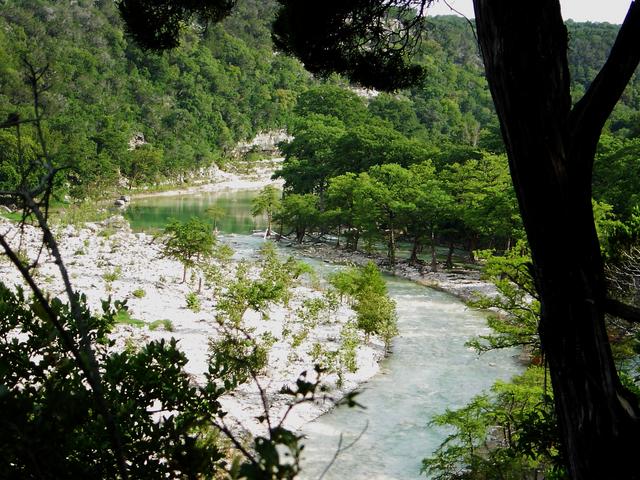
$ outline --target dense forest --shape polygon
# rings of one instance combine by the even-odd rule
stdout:
[[[347,250],[384,251],[389,269],[404,261],[424,271],[453,267],[453,251],[466,254],[465,266],[478,269],[481,257],[485,277],[495,283],[502,296],[476,299],[475,306],[503,312],[489,319],[494,333],[469,342],[478,351],[523,346],[532,362],[526,372],[511,383],[497,383],[491,394],[481,395],[464,408],[438,416],[431,424],[451,428],[455,431],[423,466],[425,472],[438,478],[566,478],[565,462],[546,378],[545,361],[537,331],[540,305],[530,267],[531,261],[498,122],[474,33],[466,21],[456,17],[428,18],[426,39],[414,54],[426,76],[413,88],[387,93],[352,88],[342,77],[313,78],[299,61],[274,51],[270,33],[277,2],[241,1],[232,15],[214,26],[186,28],[178,48],[159,54],[139,48],[124,31],[116,3],[109,1],[58,2],[50,0],[24,2],[8,1],[0,9],[0,119],[29,119],[33,98],[24,81],[25,59],[33,65],[49,65],[44,128],[51,156],[56,166],[68,166],[59,177],[55,194],[76,200],[111,191],[177,181],[190,174],[202,174],[212,166],[225,167],[236,144],[262,131],[285,128],[293,139],[280,145],[284,160],[273,176],[284,180],[283,194],[266,188],[253,206],[257,215],[267,214],[272,229],[297,241],[328,239]],[[637,305],[638,239],[640,235],[640,77],[636,73],[607,122],[596,153],[592,197],[595,221],[611,289],[618,299]],[[619,29],[615,25],[567,22],[573,101],[583,96],[606,59]],[[20,159],[36,159],[39,153],[29,125],[20,141],[12,129],[0,129],[0,189],[12,190],[20,178]],[[628,389],[638,394],[640,334],[610,317],[607,322],[620,377]],[[384,343],[397,332],[390,328]],[[575,245],[558,245],[558,249],[571,249]],[[378,307],[377,296],[368,303]]]
[[[114,2],[79,1],[74,3],[46,1],[6,2],[0,12],[0,55],[1,61],[0,117],[16,112],[27,116],[31,97],[23,82],[22,57],[37,65],[50,64],[50,94],[45,105],[49,140],[58,164],[75,166],[66,184],[76,196],[116,185],[123,178],[126,185],[135,186],[176,179],[182,174],[224,164],[227,155],[238,141],[248,139],[260,131],[280,128],[299,129],[292,113],[300,94],[319,81],[313,80],[298,61],[273,51],[269,26],[276,9],[275,2],[241,1],[230,17],[208,29],[187,31],[179,48],[162,54],[143,51],[125,34]],[[416,56],[428,73],[420,85],[394,95],[382,94],[372,98],[367,110],[380,121],[374,126],[361,119],[371,133],[410,138],[426,160],[437,150],[448,160],[466,157],[465,147],[480,148],[499,154],[502,150],[497,123],[473,34],[465,21],[455,17],[429,18],[428,35]],[[569,24],[572,42],[571,59],[575,93],[583,92],[604,60],[618,28],[609,24]],[[636,76],[609,123],[609,132],[616,140],[607,143],[606,155],[635,147],[627,140],[637,136],[640,82]],[[4,186],[16,177],[11,164],[16,142],[7,131],[2,133],[3,150],[2,181]],[[130,139],[141,132],[146,143],[142,148],[130,149]],[[348,92],[347,84],[336,77],[327,80]],[[442,145],[457,146],[443,150]]]
[[[124,35],[116,4],[110,1],[54,2],[6,2],[0,11],[0,55],[2,59],[0,109],[3,118],[16,110],[25,115],[30,103],[29,93],[23,86],[23,57],[38,66],[49,63],[51,89],[45,106],[51,146],[59,164],[74,165],[80,189],[86,191],[98,184],[113,186],[121,176],[135,186],[221,163],[226,153],[239,141],[251,137],[259,131],[285,127],[298,93],[311,81],[299,63],[288,57],[274,54],[270,46],[268,23],[275,5],[268,2],[245,3],[227,21],[204,32],[193,32],[184,39],[180,49],[161,55],[144,52]],[[139,131],[148,143],[142,148],[129,151],[129,141]],[[5,134],[3,151],[9,152],[16,141]],[[3,182],[11,179],[10,166],[4,166]]]

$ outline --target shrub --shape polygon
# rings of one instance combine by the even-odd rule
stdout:
[[[140,328],[145,326],[145,322],[141,320],[131,317],[130,312],[125,308],[121,308],[123,309],[119,309],[114,317],[115,323],[120,324],[124,324],[129,325]]]
[[[172,332],[175,330],[174,327],[173,323],[168,319],[163,319],[159,320],[156,320],[150,323],[148,328],[152,331],[154,331],[160,328],[168,332]]]
[[[141,288],[136,288],[138,289],[133,290],[132,295],[137,298],[142,298],[146,296],[146,292],[145,290]]]
[[[263,371],[267,367],[270,343],[268,339],[262,342],[246,336],[241,332],[226,332],[221,339],[210,341],[209,348],[210,353],[209,364],[209,372],[224,385],[225,389],[230,390],[250,380],[254,374],[255,375]]]
[[[121,266],[117,266],[110,272],[105,272],[102,276],[105,282],[110,283],[120,279],[122,275],[122,270]]]
[[[186,296],[186,305],[188,309],[196,313],[200,312],[201,310],[201,304],[200,299],[197,293],[195,292],[189,292]]]

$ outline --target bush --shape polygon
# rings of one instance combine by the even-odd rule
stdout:
[[[136,288],[132,293],[133,296],[137,298],[142,298],[146,296],[146,292],[145,290],[141,288]]]
[[[264,370],[268,363],[269,350],[271,343],[270,338],[261,342],[246,336],[241,332],[230,333],[226,332],[221,339],[210,341],[209,348],[210,353],[209,366],[209,372],[217,379],[223,383],[225,389],[230,390],[250,380],[252,376],[258,374]]]
[[[122,270],[121,266],[117,266],[110,272],[105,272],[102,276],[105,282],[110,283],[120,279],[122,275]]]
[[[192,478],[215,470],[221,457],[220,442],[200,442],[195,427],[218,413],[217,392],[195,388],[184,370],[187,359],[177,348],[176,340],[152,342],[140,348],[111,354],[96,348],[96,361],[102,377],[104,404],[99,403],[76,359],[64,346],[40,304],[30,300],[19,287],[13,292],[0,283],[0,337],[4,338],[18,328],[24,333],[10,342],[0,342],[0,356],[9,368],[0,368],[0,432],[0,450],[2,454],[2,478],[121,478],[111,432],[100,409],[106,404],[118,429],[125,459],[145,459],[127,463],[128,478]],[[108,343],[107,334],[126,310],[115,311],[106,301],[103,305],[104,314],[100,317],[91,315],[83,296],[79,296],[82,321],[90,327],[90,337],[98,344]],[[71,317],[70,306],[55,298],[49,303],[61,326],[72,335],[77,335],[76,319]],[[149,405],[163,405],[166,410],[160,417],[149,411]]]
[[[562,479],[567,478],[561,453],[553,399],[545,392],[543,384],[544,368],[531,366],[524,374],[513,379],[512,383],[496,382],[490,395],[479,395],[463,408],[456,410],[449,410],[433,419],[431,426],[447,427],[453,431],[431,457],[423,460],[422,472],[437,480],[445,480],[453,478],[480,480],[499,478],[510,480],[533,478]]]
[[[159,320],[156,320],[150,323],[148,328],[152,331],[154,331],[160,328],[161,328],[165,331],[169,332],[173,332],[175,329],[173,323],[168,319],[163,319]]]
[[[201,311],[201,304],[200,299],[197,293],[195,292],[189,292],[186,296],[186,306],[187,308],[195,313],[197,313]]]

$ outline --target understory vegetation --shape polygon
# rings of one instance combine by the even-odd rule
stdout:
[[[518,347],[526,354],[526,371],[509,382],[496,382],[490,391],[479,395],[461,409],[449,410],[431,420],[430,426],[445,429],[449,435],[432,456],[423,460],[422,472],[435,479],[485,480],[494,479],[567,479],[568,475],[556,418],[551,385],[537,329],[540,315],[540,306],[529,267],[531,261],[525,244],[521,242],[503,255],[497,256],[488,251],[483,253],[485,278],[495,284],[499,295],[491,297],[480,296],[469,304],[490,311],[488,321],[493,333],[472,339],[467,343],[480,354],[495,349]],[[607,317],[607,327],[620,377],[626,387],[636,394],[640,394],[640,371],[638,367],[638,356],[640,352],[640,328],[612,317]],[[626,257],[622,263],[609,265],[608,280],[619,299],[635,305],[637,301],[637,283],[640,258],[635,250],[617,253]]]

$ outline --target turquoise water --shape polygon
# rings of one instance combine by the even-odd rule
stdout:
[[[426,426],[432,417],[448,408],[458,408],[499,379],[507,379],[522,370],[515,359],[515,351],[499,351],[479,356],[463,344],[473,336],[488,331],[483,313],[468,308],[454,297],[396,277],[387,277],[390,295],[397,301],[400,334],[393,343],[393,354],[383,362],[381,372],[363,386],[358,401],[366,406],[365,410],[338,408],[304,427],[303,479],[318,478],[332,458],[343,434],[343,446],[350,443],[365,430],[356,444],[341,454],[324,478],[329,480],[356,479],[376,480],[421,478],[419,472],[422,459],[432,453],[446,437],[447,431]],[[245,191],[170,197],[154,197],[135,201],[127,213],[134,229],[161,228],[170,217],[182,219],[197,216],[213,221],[206,211],[212,204],[220,207],[226,212],[218,224],[222,239],[230,244],[241,257],[253,256],[263,240],[249,235],[252,230],[265,228],[265,219],[253,219],[249,213],[251,200],[258,193]],[[306,259],[321,273],[337,268],[314,259]]]
[[[381,373],[364,385],[358,401],[366,406],[365,410],[339,408],[302,429],[307,436],[303,461],[303,479],[317,478],[331,459],[343,434],[343,445],[349,444],[366,428],[365,432],[355,445],[340,455],[324,479],[418,479],[422,459],[432,453],[446,437],[446,431],[427,426],[430,419],[448,408],[454,409],[463,406],[475,395],[488,388],[498,379],[507,379],[522,370],[513,357],[515,352],[492,352],[481,357],[463,345],[469,338],[485,330],[486,323],[482,314],[468,308],[454,297],[405,280],[388,278],[389,293],[397,302],[400,335],[394,341],[392,354],[382,365]]]
[[[251,234],[252,230],[266,229],[266,220],[261,217],[251,217],[251,202],[257,195],[259,191],[240,191],[236,192],[203,193],[173,196],[162,196],[134,199],[124,214],[135,231],[161,229],[172,219],[187,220],[191,217],[199,217],[216,226],[221,232],[239,234]],[[212,207],[222,212],[216,219],[211,209]]]

